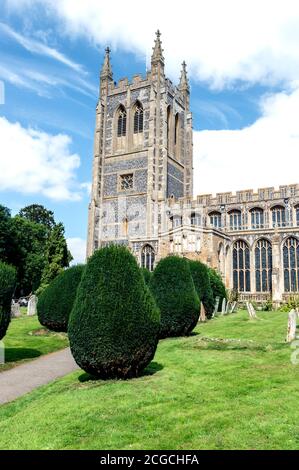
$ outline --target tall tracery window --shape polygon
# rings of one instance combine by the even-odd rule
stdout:
[[[296,223],[298,227],[299,225],[299,205],[298,206],[297,205],[295,209],[296,211]]]
[[[272,226],[275,227],[285,227],[286,225],[286,212],[285,207],[281,206],[276,206],[271,209],[272,215]]]
[[[236,291],[241,292],[250,292],[250,253],[248,245],[242,240],[239,240],[234,243],[233,250],[233,287]]]
[[[217,212],[213,212],[209,214],[210,221],[210,225],[216,228],[221,228],[221,213]]]
[[[262,239],[257,242],[255,249],[255,268],[256,290],[258,292],[272,292],[272,247],[270,242],[266,239]]]
[[[155,254],[154,250],[152,246],[147,244],[147,245],[144,246],[141,253],[141,266],[144,268],[148,269],[149,271],[153,271],[154,267],[155,258]]]
[[[242,218],[241,211],[237,210],[236,210],[229,212],[229,222],[230,230],[241,230],[242,228]]]
[[[172,107],[168,106],[167,111],[167,141],[168,153],[170,153],[170,134],[171,116],[171,108]]]
[[[117,136],[120,137],[124,136],[126,135],[127,119],[127,114],[125,108],[122,106],[121,106],[118,111],[117,126]]]
[[[285,242],[283,246],[283,256],[284,278],[284,288],[285,292],[299,292],[299,240],[293,237],[289,237]]]
[[[264,228],[264,212],[262,209],[258,208],[254,208],[250,211],[251,215],[251,227],[254,229],[259,229]]]
[[[134,118],[134,133],[142,133],[143,131],[143,122],[144,116],[143,109],[142,105],[138,102],[135,107]]]

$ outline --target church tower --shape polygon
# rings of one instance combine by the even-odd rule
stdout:
[[[92,191],[89,209],[87,256],[102,246],[112,243],[127,245],[135,254],[140,263],[151,269],[159,256],[159,238],[162,228],[162,211],[169,198],[192,197],[192,117],[190,111],[190,91],[185,62],[183,63],[180,81],[177,88],[165,75],[165,65],[160,32],[157,31],[151,59],[151,67],[145,77],[136,74],[130,83],[126,77],[114,83],[110,57],[110,50],[107,48],[100,76],[100,95],[96,110]]]

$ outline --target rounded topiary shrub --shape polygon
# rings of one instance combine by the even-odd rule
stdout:
[[[211,287],[209,273],[209,269],[206,265],[199,261],[190,260],[189,263],[190,268],[196,291],[200,299],[204,306],[206,312],[207,318],[211,318],[214,308],[214,304],[215,304],[213,292]]]
[[[11,266],[4,263],[0,262],[0,341],[5,335],[10,322],[11,316],[11,304],[16,282],[16,272],[15,268]]]
[[[147,366],[154,356],[157,347],[160,324],[160,314],[152,295],[145,283],[140,269],[134,257],[126,247],[111,245],[95,252],[88,261],[85,271],[78,289],[77,295],[70,318],[68,331],[71,350],[75,360],[82,369],[93,375],[104,379],[115,378],[127,378],[136,377]]]
[[[149,285],[152,275],[152,274],[149,270],[145,268],[141,268],[141,270],[144,280],[147,285]]]
[[[163,338],[167,337],[188,335],[197,324],[200,312],[200,302],[194,286],[188,262],[186,259],[176,256],[169,256],[160,261],[154,271],[150,283],[150,288],[155,298],[161,314],[161,324],[160,337]]]
[[[68,322],[71,310],[72,310],[78,286],[80,282],[84,268],[84,265],[76,265],[65,270],[58,275],[47,288],[42,291],[38,298],[37,308],[38,318],[40,323],[47,328],[54,331],[63,332],[67,332]]]
[[[227,299],[226,290],[225,286],[219,273],[214,269],[210,268],[208,271],[209,275],[211,288],[213,293],[214,300],[215,302],[216,297],[219,297],[220,301],[219,302],[219,306],[221,306],[224,298]]]

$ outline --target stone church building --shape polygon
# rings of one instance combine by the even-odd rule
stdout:
[[[278,190],[272,187],[250,190],[198,196],[193,200],[193,165],[192,116],[190,110],[190,91],[185,62],[183,64],[179,83],[177,87],[165,76],[163,51],[158,30],[151,59],[151,66],[145,77],[136,74],[130,83],[126,78],[114,83],[108,47],[100,77],[100,95],[96,110],[96,124],[94,149],[92,194],[89,211],[87,257],[96,249],[112,242],[128,246],[135,255],[140,265],[152,270],[159,259],[173,253],[202,261],[220,272],[228,288],[238,291],[240,300],[264,301],[271,299],[277,304],[299,293],[299,184],[280,186]]]

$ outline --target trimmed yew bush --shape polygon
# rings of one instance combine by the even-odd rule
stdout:
[[[145,268],[141,268],[141,270],[144,280],[147,286],[148,285],[149,285],[152,275],[152,274],[149,270]]]
[[[206,312],[207,318],[211,318],[214,308],[214,297],[210,282],[209,269],[206,265],[199,261],[190,260],[189,263],[190,268],[196,291],[200,299],[204,306]]]
[[[150,288],[155,298],[161,314],[161,323],[160,338],[168,337],[188,335],[194,328],[197,324],[200,312],[200,302],[194,286],[188,262],[186,259],[176,256],[170,256],[161,260],[154,271],[150,283]]]
[[[93,375],[104,379],[115,378],[129,378],[138,376],[153,358],[157,347],[160,324],[160,314],[152,295],[146,285],[141,271],[137,264],[136,259],[126,247],[111,245],[95,252],[89,259],[78,290],[74,306],[70,318],[68,331],[71,350],[75,360],[82,369]]]
[[[61,332],[67,332],[67,327],[69,318],[75,299],[78,286],[81,280],[82,274],[84,269],[84,265],[76,265],[65,270],[58,275],[42,292],[38,297],[37,310],[39,322],[44,326],[50,330]]]
[[[11,316],[11,307],[12,299],[14,292],[16,281],[16,272],[15,268],[0,261],[0,341],[5,335],[10,322]]]
[[[210,280],[211,287],[213,294],[214,300],[215,302],[216,297],[219,297],[220,299],[219,305],[221,306],[222,304],[223,298],[227,298],[225,285],[224,284],[220,275],[215,269],[210,268],[208,271]]]

